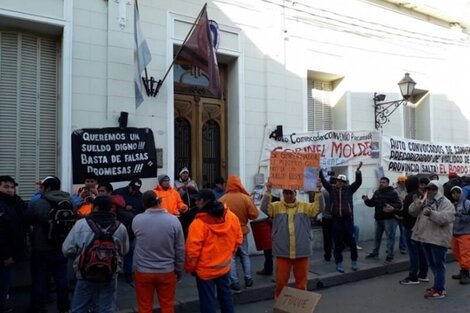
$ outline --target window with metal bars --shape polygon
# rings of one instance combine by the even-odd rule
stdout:
[[[314,80],[308,79],[308,131],[328,130],[332,130],[332,121],[331,94],[333,90],[333,82]]]

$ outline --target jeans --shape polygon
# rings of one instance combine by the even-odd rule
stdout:
[[[132,273],[133,269],[133,257],[136,241],[135,237],[130,243],[129,251],[128,252],[123,258],[123,271],[124,273],[128,274]]]
[[[345,246],[345,244],[350,247],[351,259],[352,261],[356,261],[358,257],[357,252],[357,247],[354,236],[354,227],[352,219],[341,219],[333,218],[332,223],[332,230],[334,245],[334,253],[335,263],[341,263],[343,260],[342,252]]]
[[[30,305],[30,312],[42,312],[45,308],[45,303],[48,292],[48,284],[51,274],[55,282],[57,293],[57,307],[60,312],[66,311],[70,309],[70,302],[68,296],[67,263],[67,259],[63,256],[62,251],[58,249],[59,250],[47,251],[43,251],[33,250],[31,258],[31,273],[32,281]]]
[[[422,243],[411,239],[412,233],[411,229],[404,228],[404,233],[408,250],[408,254],[410,262],[409,278],[414,281],[419,278],[423,278],[427,277],[428,268],[428,264],[426,258],[424,249]]]
[[[332,227],[332,219],[330,218],[323,218],[322,221],[323,246],[324,250],[324,259],[326,260],[330,260],[331,258],[333,246]]]
[[[399,248],[400,252],[402,252],[407,251],[407,247],[405,231],[404,227],[401,221],[400,220],[396,220],[398,221],[399,234],[400,232],[399,241]]]
[[[3,313],[5,308],[6,298],[8,293],[11,280],[13,272],[13,267],[6,267],[2,265],[0,265],[0,313]]]
[[[387,244],[387,259],[391,260],[394,256],[394,247],[396,231],[397,226],[398,222],[395,218],[390,218],[392,219],[378,220],[375,221],[375,246],[372,252],[375,255],[379,255],[379,252],[383,233],[385,232],[386,236]]]
[[[100,283],[92,282],[82,279],[78,279],[75,288],[72,301],[72,313],[87,313],[90,307],[93,305],[94,312],[101,313],[110,313],[114,312],[113,305],[114,295],[117,285],[117,280],[113,279],[109,282]]]
[[[236,261],[237,255],[240,257],[241,263],[243,269],[245,282],[248,280],[252,279],[251,264],[248,248],[248,244],[247,235],[243,235],[243,243],[238,247],[237,251],[234,255],[232,261],[230,271],[230,278],[233,285],[239,285],[240,283],[238,276],[237,264]]]
[[[233,296],[230,286],[229,273],[217,278],[209,280],[204,280],[196,276],[197,287],[199,296],[200,308],[200,312],[209,313],[216,313],[217,310],[215,300],[215,296],[217,291],[217,296],[221,311],[221,313],[235,313],[234,309]]]
[[[424,248],[429,265],[433,273],[434,277],[434,283],[433,288],[438,291],[442,291],[445,290],[445,279],[446,271],[445,262],[445,258],[447,251],[447,247],[438,246],[433,244],[423,243]]]

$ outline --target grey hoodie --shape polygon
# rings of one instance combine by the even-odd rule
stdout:
[[[453,236],[458,236],[468,234],[470,234],[470,200],[466,200],[464,194],[459,186],[455,186],[451,188],[451,192],[456,189],[460,190],[460,199],[456,202],[453,203],[455,208],[455,220],[453,226]]]
[[[418,218],[412,230],[412,239],[421,242],[446,247],[450,247],[450,242],[452,235],[452,224],[455,218],[455,209],[451,202],[438,191],[434,199],[426,198],[418,204],[414,202],[409,206],[409,214]],[[431,212],[430,216],[423,215],[423,209],[430,206]],[[431,183],[437,186],[439,186],[437,182],[433,181]]]
[[[33,250],[45,251],[60,250],[62,246],[59,244],[51,244],[47,238],[44,226],[49,222],[49,211],[51,207],[49,201],[56,202],[67,200],[71,201],[74,206],[74,209],[76,209],[69,193],[58,190],[53,190],[40,197],[40,199],[33,203],[32,207],[25,212],[25,219],[32,227],[32,241],[31,243]]]

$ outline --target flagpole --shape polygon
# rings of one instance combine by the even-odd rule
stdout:
[[[185,44],[192,33],[199,20],[207,6],[206,2],[197,17],[186,37],[183,42],[169,67],[166,72],[163,78],[158,81],[155,91],[153,95],[153,97],[157,95],[163,83],[167,77],[176,60],[181,52]]]

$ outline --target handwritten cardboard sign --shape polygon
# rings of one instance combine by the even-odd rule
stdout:
[[[270,159],[270,181],[273,188],[311,191],[316,190],[316,182],[318,178],[320,167],[320,153],[287,152],[283,151],[272,151]]]
[[[289,287],[284,287],[273,308],[273,313],[313,313],[321,297],[321,294],[316,293],[298,289]]]

